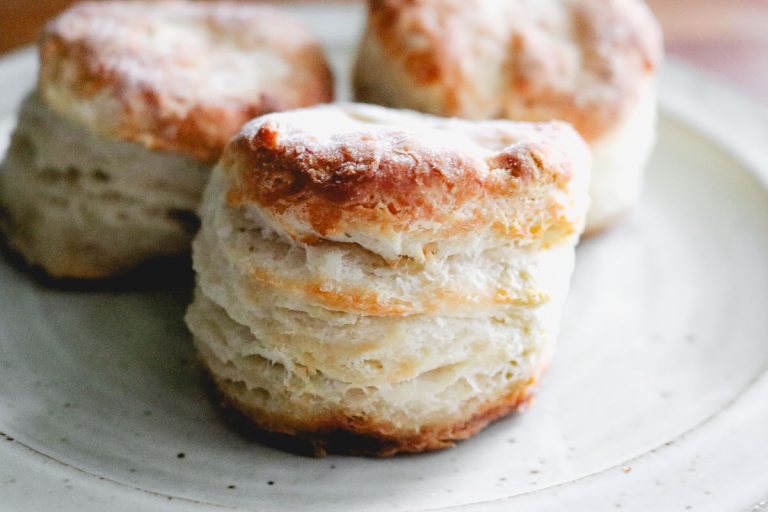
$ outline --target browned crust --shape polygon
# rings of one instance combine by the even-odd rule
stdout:
[[[572,163],[564,148],[584,148],[578,136],[563,124],[530,125],[531,141],[513,144],[482,159],[463,153],[460,149],[436,151],[419,140],[418,136],[394,129],[345,133],[328,141],[318,141],[310,134],[303,135],[300,129],[288,128],[296,114],[287,113],[268,117],[248,125],[231,143],[222,161],[232,183],[227,199],[230,208],[253,202],[279,219],[284,216],[297,218],[311,231],[325,237],[375,229],[380,232],[415,232],[419,223],[429,223],[428,233],[436,239],[444,239],[487,228],[506,238],[538,240],[553,232],[566,237],[580,229],[581,214],[573,206],[570,188],[575,177]],[[313,242],[305,233],[295,233],[285,222],[282,227],[288,235],[304,243]],[[551,140],[540,135],[547,131],[552,135]],[[565,143],[563,148],[555,147],[558,142]]]
[[[567,28],[551,33],[547,27],[559,25],[554,18],[542,23],[533,19],[538,9],[509,1],[505,28],[484,31],[476,37],[468,36],[469,20],[488,15],[487,26],[499,27],[499,14],[483,8],[484,0],[370,0],[367,37],[380,47],[386,57],[405,74],[414,89],[431,89],[437,97],[430,113],[471,118],[497,117],[533,121],[561,119],[572,123],[587,141],[593,141],[614,129],[646,92],[661,63],[663,54],[661,32],[650,10],[640,0],[562,0],[559,10],[564,12]],[[478,81],[489,80],[487,76],[475,74],[467,63],[476,58],[473,47],[481,38],[487,46],[490,39],[501,50],[499,54],[503,93],[489,99],[477,90]],[[375,76],[357,76],[357,99],[378,102],[378,87],[391,87],[389,73],[381,69]],[[422,108],[408,100],[408,94],[402,94],[396,107]]]
[[[132,2],[81,2],[45,27],[39,42],[40,60],[39,86],[44,97],[51,107],[84,123],[102,135],[141,143],[150,148],[184,153],[205,161],[215,161],[232,135],[247,121],[261,114],[331,101],[333,97],[333,79],[319,43],[295,20],[269,7],[243,3],[194,2],[187,5],[183,17],[210,32],[212,41],[227,39],[247,57],[249,52],[264,50],[275,55],[292,69],[283,80],[275,81],[263,89],[244,94],[215,93],[197,94],[200,84],[181,72],[192,60],[205,59],[205,55],[172,55],[155,52],[143,33],[156,22],[151,15],[171,7],[178,9],[184,3],[168,1],[150,2],[134,7],[127,7]],[[134,32],[122,39],[98,28],[107,21],[133,27]],[[94,102],[91,113],[84,114],[73,104]],[[118,111],[103,101],[105,96],[118,105]],[[229,81],[236,82],[239,77],[233,76]]]
[[[224,406],[233,407],[244,415],[260,431],[278,435],[278,437],[260,436],[263,440],[282,448],[285,444],[285,436],[310,449],[310,453],[316,457],[322,457],[329,453],[378,457],[390,457],[400,453],[420,453],[440,450],[452,447],[458,442],[470,438],[484,429],[493,422],[511,414],[532,399],[537,376],[521,382],[504,396],[481,405],[464,417],[447,424],[423,426],[418,433],[400,431],[385,421],[340,415],[310,422],[302,422],[292,418],[280,417],[249,406],[238,399],[230,390],[231,385],[210,373],[219,391]]]

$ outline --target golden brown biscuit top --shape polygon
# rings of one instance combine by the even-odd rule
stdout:
[[[648,90],[662,59],[662,35],[655,19],[642,0],[370,0],[369,37],[375,38],[387,56],[400,64],[415,88],[429,88],[433,97],[421,104],[405,105],[435,114],[474,118],[504,118],[533,121],[560,119],[571,122],[587,140],[592,141],[613,129]],[[365,99],[365,90],[360,90],[360,98]]]
[[[247,3],[162,1],[158,2],[105,2],[81,2],[48,24],[41,37],[39,87],[46,102],[51,108],[80,122],[102,135],[141,143],[148,148],[182,152],[203,160],[216,160],[231,136],[248,120],[265,113],[326,102],[332,100],[332,78],[318,42],[299,22],[271,8]]]
[[[587,203],[589,155],[584,142],[573,129],[563,123],[530,124],[505,121],[474,122],[446,119],[366,105],[348,105],[320,107],[264,116],[249,123],[231,143],[220,163],[231,184],[227,199],[230,207],[252,206],[274,230],[294,240],[310,244],[323,240],[356,243],[389,259],[405,256],[421,259],[429,255],[461,252],[464,245],[488,245],[506,241],[554,243],[581,232]]]

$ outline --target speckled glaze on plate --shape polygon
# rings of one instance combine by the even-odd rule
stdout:
[[[3,258],[0,268],[0,510],[158,510],[379,511],[457,509],[469,511],[619,510],[628,511],[763,511],[768,493],[768,316],[768,114],[740,96],[679,65],[669,65],[663,80],[659,144],[650,167],[642,204],[634,216],[618,228],[582,244],[557,357],[531,410],[500,422],[472,440],[446,452],[384,460],[337,457],[310,459],[264,447],[227,424],[210,396],[182,320],[189,293],[189,280],[90,291],[46,287]],[[323,37],[343,84],[362,17],[359,7],[291,7]],[[0,141],[4,149],[18,102],[34,81],[34,53],[25,51],[0,60]]]

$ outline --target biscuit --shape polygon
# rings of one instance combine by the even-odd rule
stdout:
[[[200,211],[202,225],[192,248],[198,287],[186,319],[203,360],[225,397],[263,429],[313,440],[321,448],[341,432],[366,441],[338,449],[379,455],[440,449],[466,438],[523,404],[550,358],[573,265],[574,247],[582,231],[588,206],[589,150],[576,132],[564,123],[525,124],[506,121],[470,122],[355,104],[319,107],[263,116],[246,125],[230,143],[207,185]]]
[[[194,211],[210,172],[208,164],[178,153],[150,151],[135,143],[103,138],[48,108],[34,92],[24,100],[8,152],[0,170],[0,223],[11,247],[20,252],[29,263],[41,266],[50,275],[57,278],[99,278],[121,273],[153,258],[182,254],[187,251],[198,224]]]
[[[601,230],[632,209],[640,193],[642,173],[655,139],[656,77],[663,53],[660,28],[647,6],[641,0],[562,0],[544,1],[514,0],[503,2],[488,0],[370,0],[368,23],[361,42],[354,74],[356,100],[400,108],[410,108],[433,114],[478,119],[501,118],[526,121],[564,120],[571,123],[589,143],[594,154],[591,192],[592,203],[586,230],[593,232]]]
[[[3,228],[12,247],[18,250],[31,264],[38,265],[54,277],[99,278],[123,273],[150,259],[187,252],[197,224],[195,211],[208,174],[227,142],[247,120],[265,113],[331,101],[332,78],[318,42],[299,22],[271,8],[248,3],[104,1],[79,3],[48,24],[39,41],[40,68],[36,90],[24,101],[9,151],[0,171],[0,201]]]

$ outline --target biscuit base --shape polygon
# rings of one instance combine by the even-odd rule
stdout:
[[[533,400],[533,389],[538,379],[534,376],[520,382],[505,395],[482,405],[473,412],[451,422],[423,427],[416,433],[399,430],[384,419],[350,417],[341,415],[314,422],[297,423],[295,419],[282,418],[249,405],[238,398],[234,387],[231,383],[217,377],[211,370],[207,369],[215,387],[215,391],[229,421],[236,429],[261,442],[282,450],[323,458],[328,454],[351,455],[384,458],[400,454],[411,454],[436,451],[452,447],[458,442],[469,438],[483,430],[492,423],[505,417],[520,409]]]
[[[51,279],[58,281],[89,281],[121,278],[150,268],[159,267],[175,260],[186,258],[188,250],[182,248],[172,251],[158,250],[156,254],[147,254],[122,247],[118,248],[108,243],[100,244],[93,241],[98,238],[98,232],[83,233],[83,236],[71,229],[62,229],[68,236],[64,238],[48,238],[43,242],[34,237],[25,226],[15,223],[7,211],[0,209],[0,233],[5,239],[6,249],[19,256],[30,272],[41,274],[43,280]],[[111,233],[103,232],[104,238],[110,237]],[[183,243],[190,243],[186,238]]]

